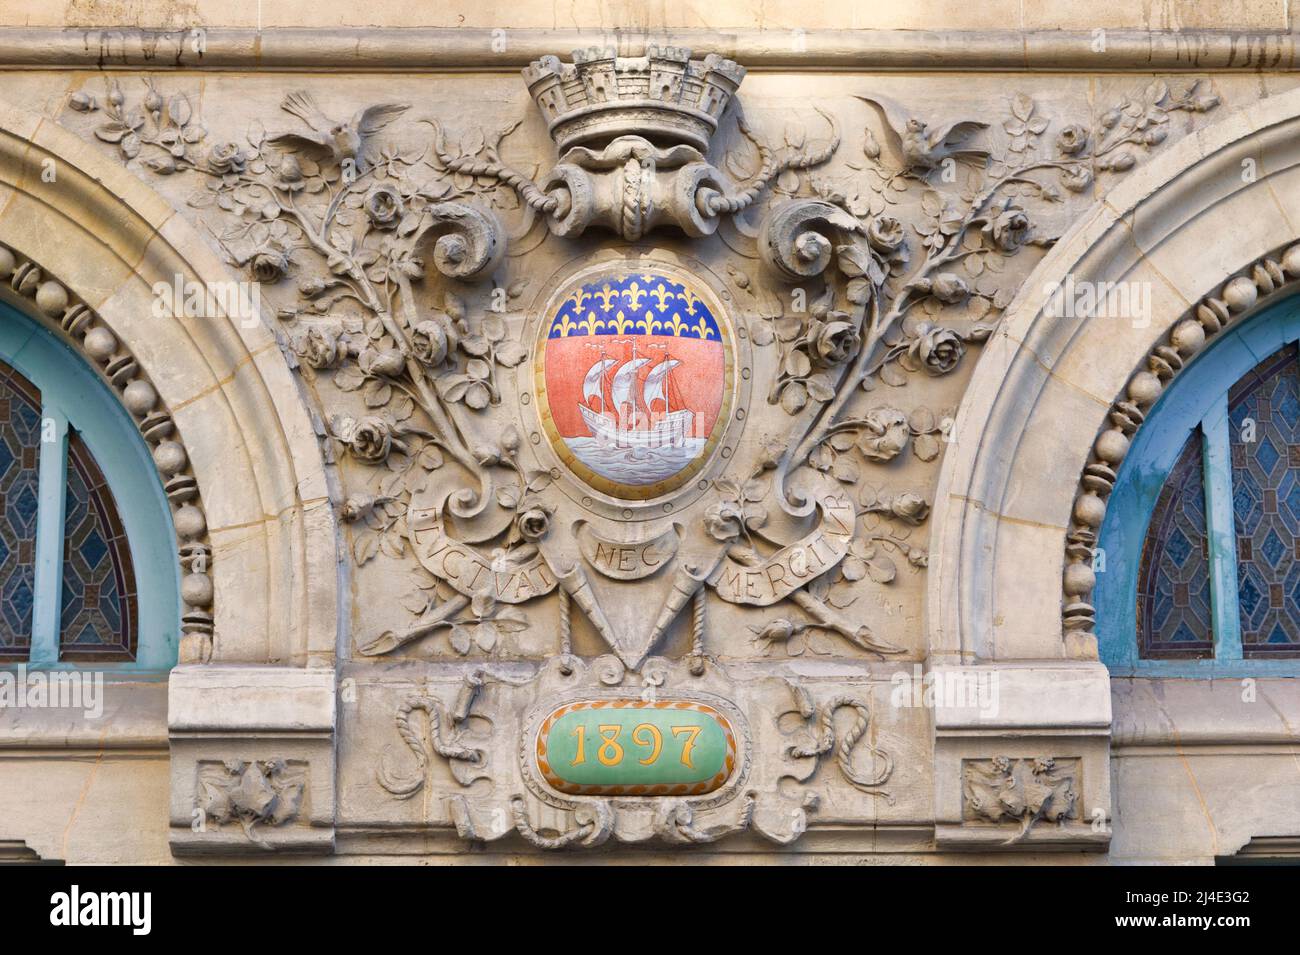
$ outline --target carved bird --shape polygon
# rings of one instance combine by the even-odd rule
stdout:
[[[905,172],[923,174],[937,168],[948,158],[982,164],[989,156],[988,150],[969,145],[969,140],[990,126],[986,123],[968,120],[960,120],[933,126],[903,109],[899,104],[882,97],[856,96],[861,100],[871,105],[881,114],[895,150],[901,156]]]
[[[385,127],[409,108],[408,104],[388,103],[373,106],[357,111],[349,122],[339,122],[328,117],[319,108],[311,95],[306,90],[287,93],[281,104],[281,108],[299,118],[311,129],[310,133],[287,132],[270,138],[272,144],[284,146],[313,147],[326,150],[338,163],[350,158],[356,163],[358,172],[364,171],[376,162],[378,157],[366,145],[367,138]]]

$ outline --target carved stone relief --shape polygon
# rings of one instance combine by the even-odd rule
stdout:
[[[923,115],[864,89],[833,110],[807,108],[780,132],[740,108],[743,68],[721,57],[653,46],[639,59],[593,50],[533,62],[523,78],[559,154],[544,176],[502,158],[526,118],[468,129],[400,102],[341,107],[308,90],[284,95],[282,129],[253,121],[238,141],[215,141],[194,115],[189,95],[148,84],[137,102],[110,79],[102,108],[89,88],[72,99],[89,131],[183,202],[235,267],[246,271],[272,301],[282,347],[318,406],[320,439],[340,474],[358,602],[345,678],[358,688],[341,730],[340,820],[402,832],[451,831],[476,842],[514,835],[537,848],[592,847],[608,841],[701,844],[747,830],[785,844],[812,825],[920,828],[931,823],[927,716],[888,705],[889,677],[925,656],[918,616],[895,595],[926,573],[925,523],[965,364],[993,333],[1024,276],[1104,180],[1124,174],[1167,139],[1172,116],[1213,110],[1219,97],[1205,80],[1174,91],[1160,80],[1093,118],[1048,116],[1032,97],[1013,94],[999,122]],[[1065,768],[1019,759],[963,762],[964,812],[985,823],[1077,819]],[[238,777],[264,793],[275,781],[246,762]]]

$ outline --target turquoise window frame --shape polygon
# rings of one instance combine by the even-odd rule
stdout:
[[[1097,543],[1105,568],[1099,568],[1094,592],[1100,657],[1113,674],[1199,678],[1300,675],[1300,658],[1275,660],[1243,659],[1237,585],[1237,553],[1233,511],[1228,396],[1231,387],[1262,360],[1300,339],[1300,299],[1291,298],[1265,309],[1260,314],[1222,333],[1175,378],[1148,414],[1146,423],[1138,430],[1118,474]],[[1136,616],[1137,586],[1143,546],[1158,497],[1193,429],[1201,427],[1210,574],[1214,659],[1193,660],[1140,659]]]
[[[15,307],[0,301],[0,357],[41,391],[43,432],[54,423],[55,440],[42,442],[38,463],[39,485],[32,638],[27,668],[47,670],[93,670],[106,673],[164,673],[176,665],[181,612],[180,575],[171,510],[146,443],[114,392],[71,347]],[[77,431],[98,465],[111,490],[125,531],[136,578],[138,618],[136,660],[83,663],[59,661],[62,571],[69,426]],[[12,670],[21,661],[4,664]]]

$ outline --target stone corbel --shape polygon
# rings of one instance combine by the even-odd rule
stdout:
[[[1109,683],[1106,668],[1096,663],[1051,665],[1000,664],[934,667],[926,674],[935,705],[935,822],[937,846],[944,850],[999,851],[1105,851],[1111,838],[1109,745],[1111,718]]]
[[[335,687],[333,670],[259,666],[181,665],[170,675],[168,717],[171,758],[170,842],[174,855],[243,854],[278,852],[325,854],[333,852],[335,819]]]

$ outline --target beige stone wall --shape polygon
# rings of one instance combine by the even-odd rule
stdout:
[[[1297,681],[1271,680],[1261,704],[1242,709],[1226,682],[1108,680],[1086,628],[1062,631],[1064,549],[1082,466],[1131,374],[1208,295],[1297,240],[1291,143],[1299,107],[1288,4],[1277,2],[1136,3],[774,3],[350,4],[113,0],[15,1],[0,12],[0,241],[77,295],[138,359],[180,427],[202,498],[216,595],[212,626],[191,628],[171,684],[115,684],[102,725],[0,711],[0,836],[69,862],[167,862],[186,857],[274,860],[232,823],[210,835],[189,824],[203,778],[221,778],[221,761],[282,761],[305,779],[302,809],[284,825],[254,824],[276,850],[332,861],[449,862],[481,861],[650,861],[852,863],[1207,863],[1261,838],[1298,835]],[[380,492],[386,474],[339,442],[336,422],[388,404],[337,386],[338,363],[312,368],[303,337],[319,319],[301,283],[328,271],[305,250],[263,285],[263,321],[245,328],[231,316],[196,326],[147,322],[150,283],[173,273],[213,282],[248,277],[236,232],[249,218],[208,196],[197,169],[159,169],[156,143],[133,155],[103,129],[115,88],[131,109],[151,91],[185,98],[201,156],[220,142],[261,151],[264,135],[307,130],[280,105],[287,92],[304,89],[328,116],[345,117],[379,102],[410,104],[382,135],[398,180],[407,166],[436,183],[434,197],[492,209],[507,251],[486,277],[437,275],[431,248],[410,302],[419,317],[442,313],[454,294],[475,323],[492,314],[493,289],[512,290],[502,316],[506,339],[531,344],[547,294],[581,263],[620,260],[631,246],[696,270],[735,310],[755,391],[729,472],[740,473],[798,412],[764,399],[786,356],[752,332],[791,314],[791,278],[774,275],[759,249],[781,241],[755,212],[705,235],[561,235],[497,181],[428,164],[435,122],[452,155],[485,156],[484,143],[503,131],[496,157],[540,184],[558,156],[517,70],[518,66],[570,46],[612,44],[631,56],[665,40],[757,62],[737,94],[747,126],[726,113],[707,156],[723,181],[743,184],[760,171],[765,149],[787,156],[839,141],[828,157],[775,179],[756,209],[827,196],[865,223],[888,214],[901,220],[915,264],[942,205],[919,179],[869,174],[898,162],[884,114],[861,99],[882,96],[931,121],[979,120],[1003,170],[1035,152],[1057,161],[1056,136],[1076,124],[1095,138],[1133,101],[1165,118],[1126,168],[1097,167],[1080,189],[1027,185],[1008,196],[1030,208],[1036,242],[959,275],[988,306],[944,302],[924,316],[963,330],[966,356],[949,374],[913,373],[852,398],[858,415],[887,404],[910,421],[956,419],[958,441],[929,456],[909,431],[905,450],[838,479],[867,511],[889,495],[919,497],[926,512],[911,523],[884,509],[897,574],[872,566],[844,585],[846,615],[892,651],[878,655],[833,635],[773,648],[756,646],[755,632],[797,610],[711,601],[705,666],[689,608],[656,646],[663,672],[620,664],[590,617],[574,612],[571,651],[584,661],[564,672],[552,601],[489,648],[421,637],[391,655],[368,652],[380,635],[412,626],[411,579],[425,573],[407,546],[367,540],[375,525],[347,518],[345,502]],[[675,816],[642,805],[604,822],[542,797],[519,765],[515,731],[544,701],[617,689],[631,696],[698,692],[737,702],[752,730],[751,793]],[[1017,844],[1013,821],[979,819],[962,787],[971,768],[1001,756],[1023,762],[1052,756],[1078,801],[1059,826],[1040,824]],[[1147,281],[1156,291],[1152,328],[1068,327],[1042,319],[1042,284],[1065,273]],[[1003,679],[1006,710],[997,717],[891,703],[891,689],[921,666]],[[441,701],[444,738],[479,746],[488,776],[436,752],[415,767],[423,782],[399,798],[383,780],[414,766],[400,707],[420,694]],[[504,400],[478,415],[454,408],[475,446],[531,419],[529,366],[499,371]],[[825,725],[843,742],[851,717],[832,702],[848,695],[871,709],[867,742],[848,759],[788,755]],[[842,766],[879,769],[882,751],[893,757],[888,799],[849,784]],[[683,502],[683,554],[705,555],[704,508]],[[1259,185],[1235,188],[1238,155],[1261,161]],[[577,496],[557,499],[556,524],[590,516]],[[548,856],[537,841],[567,833],[587,847]],[[363,327],[370,314],[345,303],[328,316]],[[772,505],[777,537],[790,541],[800,525]],[[1113,56],[1089,52],[1097,29],[1112,31]],[[986,345],[973,329],[987,313],[1001,323]],[[195,28],[206,29],[207,59],[184,46]],[[1168,108],[1184,94],[1216,100],[1204,109]],[[52,185],[39,179],[45,158],[68,174]],[[301,29],[327,31],[318,50]]]
[[[298,0],[76,0],[50,3],[39,0],[14,0],[0,15],[5,25],[40,27],[182,28],[196,25],[263,28],[348,27],[534,28],[629,32],[686,29],[724,31],[730,28],[755,28],[772,31],[802,29],[991,30],[1090,30],[1095,29],[1288,31],[1295,17],[1283,0],[1165,0],[1143,3],[1000,0],[978,5],[947,0],[921,0],[905,3],[871,0],[856,3],[828,0],[793,5],[751,0],[728,0],[705,3],[698,0],[585,0],[577,3],[557,2],[499,3],[435,5],[413,0],[394,0],[366,5],[309,3]]]

